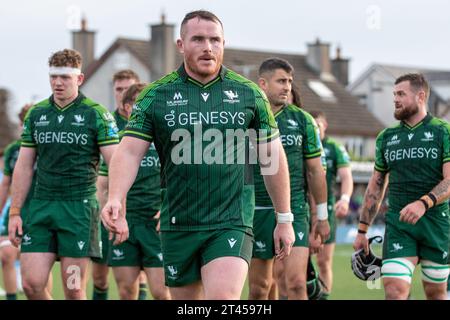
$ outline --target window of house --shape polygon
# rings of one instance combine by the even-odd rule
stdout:
[[[309,82],[308,80],[308,85],[312,91],[313,90],[323,101],[332,102],[336,102],[336,97],[335,97],[333,92],[322,82],[317,80],[310,80]]]

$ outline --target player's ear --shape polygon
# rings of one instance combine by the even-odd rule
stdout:
[[[83,84],[84,78],[85,77],[83,73],[82,73],[78,75],[77,78],[77,82],[78,86],[81,86],[82,82]]]
[[[181,39],[177,39],[177,43],[176,41],[177,47],[178,49],[181,54],[184,54],[183,40]]]

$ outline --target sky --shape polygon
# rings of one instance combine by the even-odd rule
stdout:
[[[255,1],[235,0],[111,0],[107,1],[101,0],[16,0],[0,2],[0,88],[6,88],[11,92],[10,109],[16,111],[26,102],[46,99],[51,93],[48,81],[47,61],[52,52],[71,46],[71,31],[79,28],[81,16],[87,17],[88,29],[96,31],[96,55],[97,59],[118,37],[149,39],[149,25],[159,23],[161,14],[165,13],[167,23],[174,23],[178,32],[179,24],[186,13],[193,10],[204,9],[214,12],[224,23],[226,47],[306,54],[306,44],[318,38],[322,41],[330,43],[333,58],[337,45],[341,47],[343,57],[351,58],[350,69],[350,81],[354,80],[373,63],[382,63],[406,66],[414,66],[450,70],[450,15],[450,1],[442,0],[307,0],[259,0]]]

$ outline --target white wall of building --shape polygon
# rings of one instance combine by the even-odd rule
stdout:
[[[119,48],[108,58],[94,74],[90,77],[88,81],[83,84],[81,91],[88,97],[104,105],[111,111],[115,109],[115,105],[113,93],[112,80],[114,73],[123,69],[131,69],[137,73],[143,82],[149,82],[150,78],[150,72],[146,66],[125,48]]]

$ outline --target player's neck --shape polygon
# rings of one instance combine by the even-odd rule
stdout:
[[[275,115],[276,114],[285,106],[283,105],[276,105],[270,104],[271,106],[272,113]]]
[[[418,112],[414,115],[403,121],[408,125],[408,126],[413,127],[423,120],[426,117],[427,113],[426,108],[420,108]]]
[[[55,97],[54,100],[55,104],[60,108],[62,109],[64,108],[73,102],[78,96],[78,92],[75,93],[75,94],[68,98],[64,99],[59,99]]]

